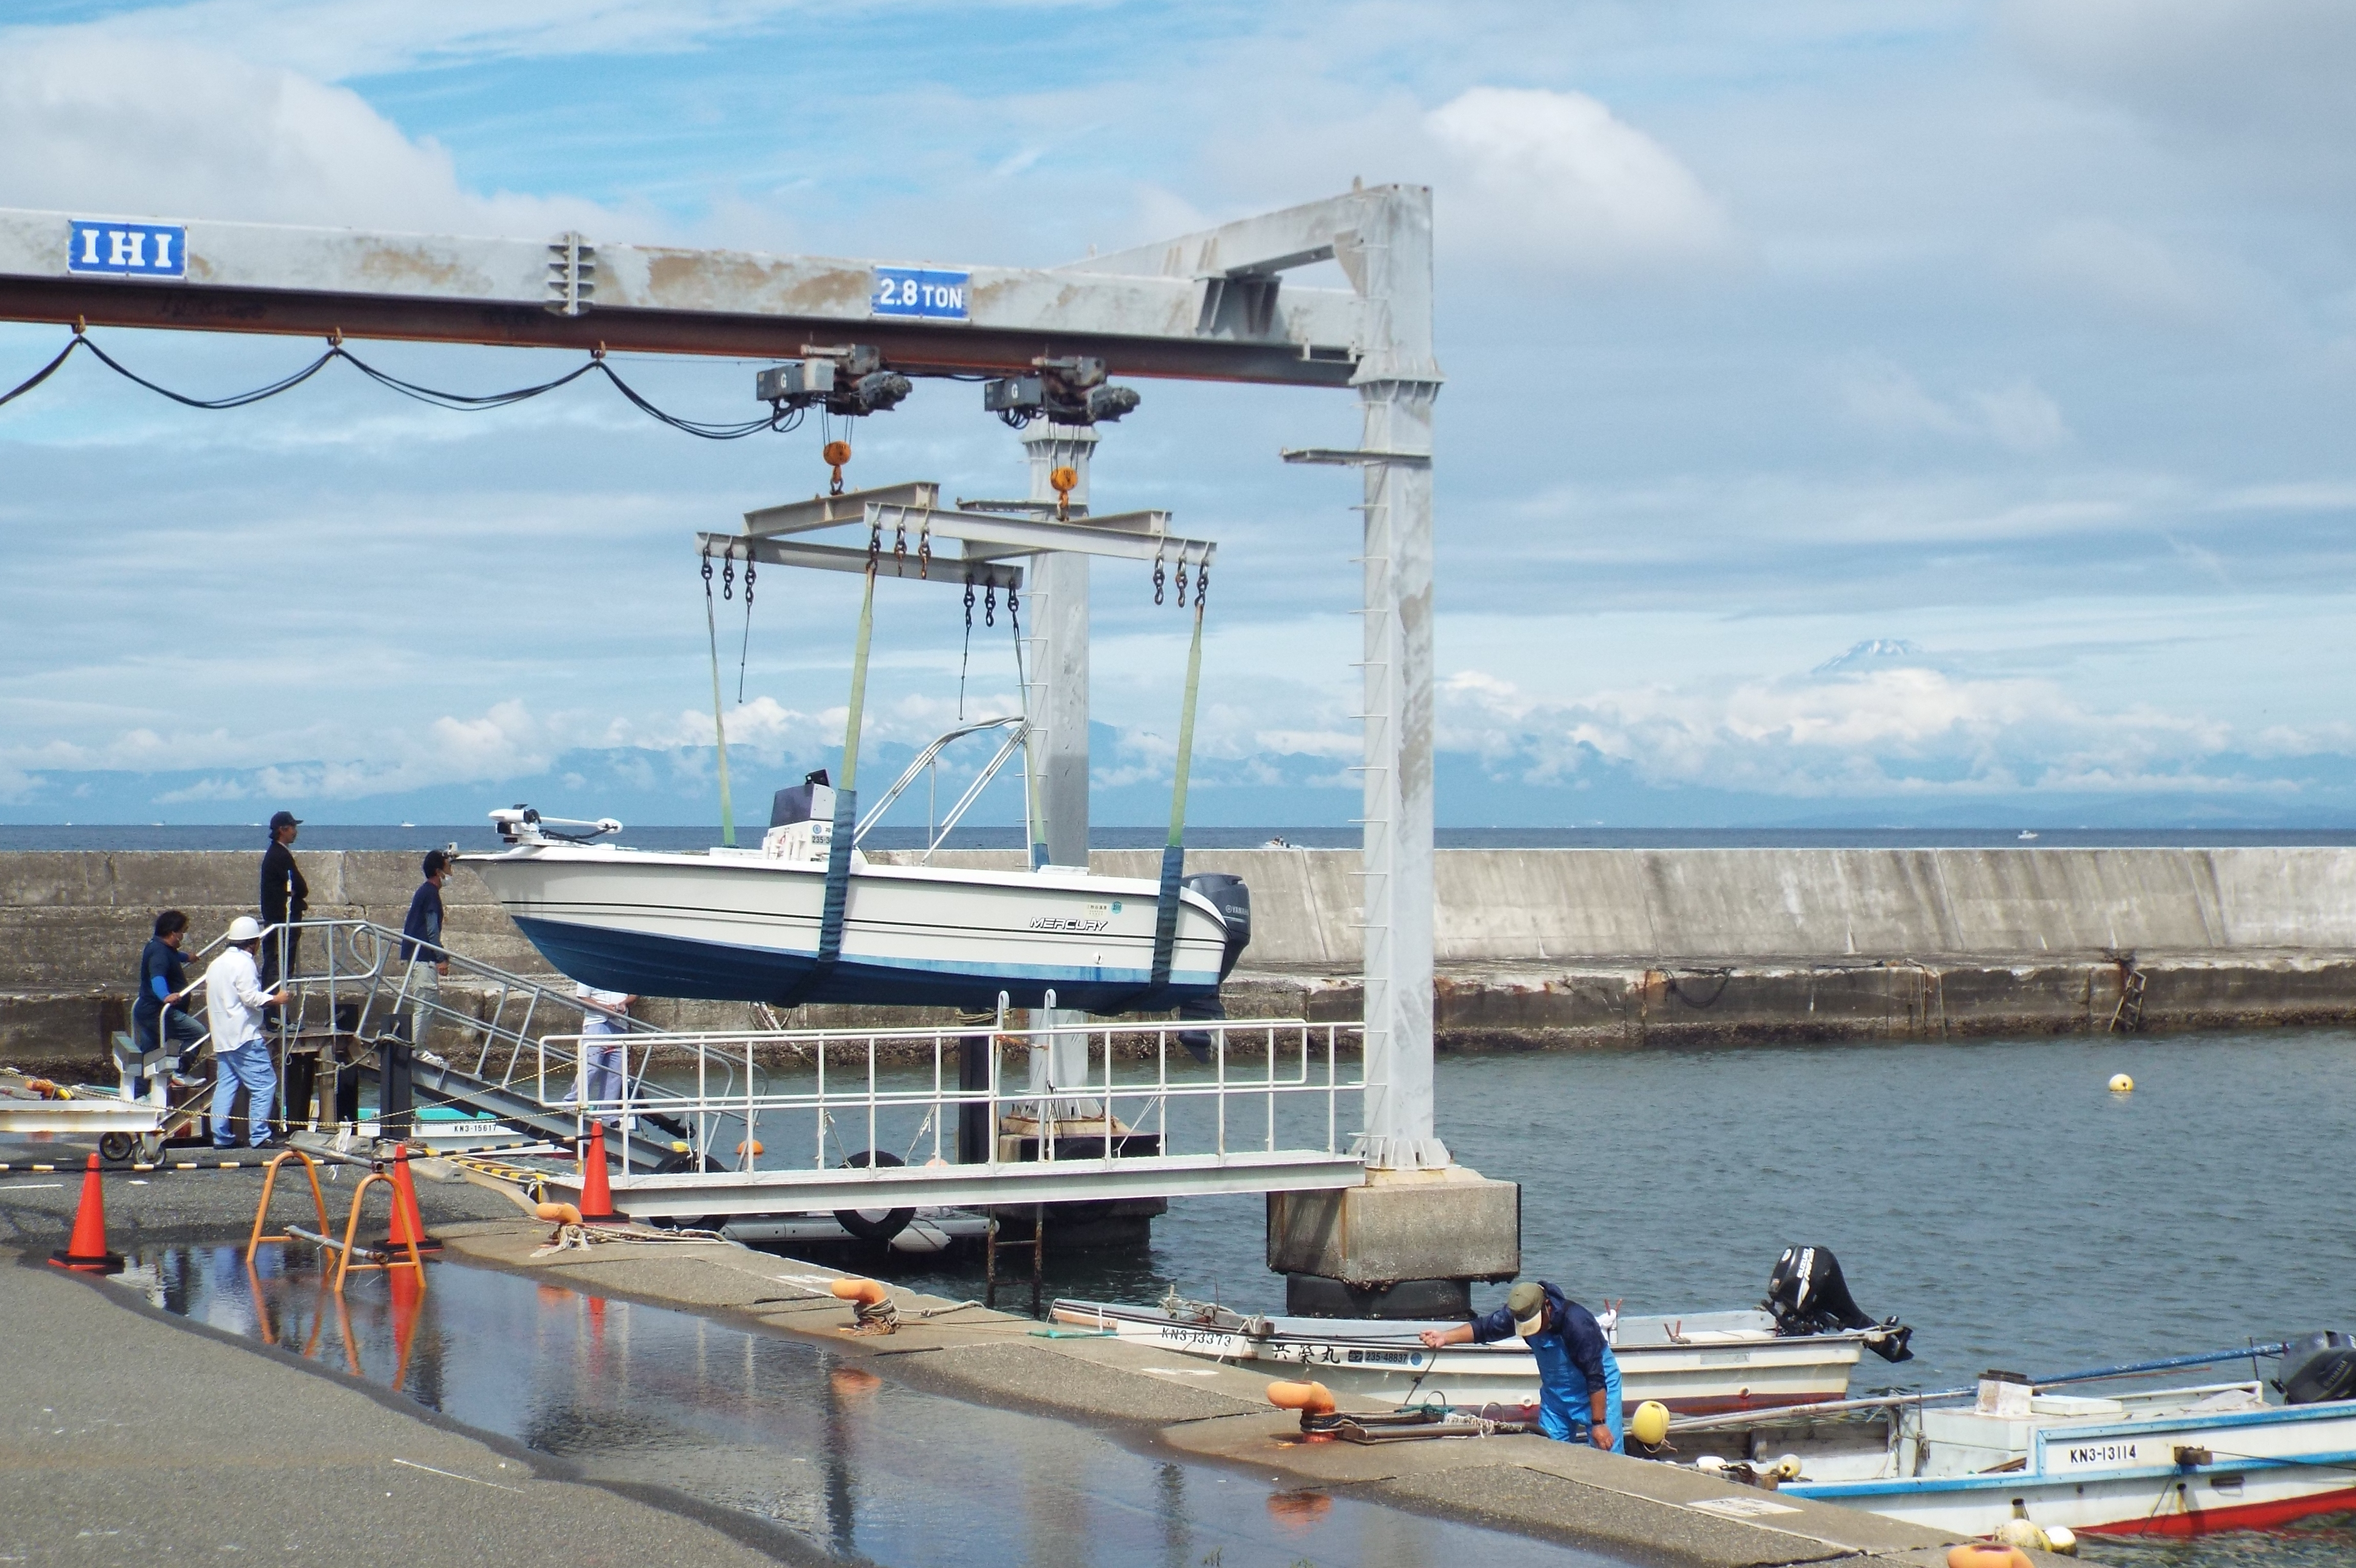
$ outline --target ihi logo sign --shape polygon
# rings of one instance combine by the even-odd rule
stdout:
[[[159,278],[185,278],[187,266],[185,226],[99,221],[70,220],[68,262],[69,273]]]

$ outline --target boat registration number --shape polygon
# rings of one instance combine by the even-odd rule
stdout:
[[[2049,1469],[2109,1468],[2139,1465],[2146,1462],[2140,1455],[2140,1442],[2136,1440],[2118,1440],[2065,1445],[2049,1444],[2046,1456]]]

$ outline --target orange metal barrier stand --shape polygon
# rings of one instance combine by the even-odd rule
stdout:
[[[342,1256],[337,1272],[335,1288],[340,1296],[348,1274],[356,1267],[362,1269],[412,1269],[421,1294],[424,1287],[423,1263],[413,1234],[402,1242],[408,1255],[406,1262],[395,1257],[382,1263],[352,1263],[364,1196],[370,1186],[384,1185],[397,1213],[400,1208],[400,1196],[391,1178],[379,1170],[372,1170],[354,1189],[347,1228],[340,1247]]]
[[[263,1227],[279,1168],[289,1159],[300,1160],[304,1167],[315,1201],[320,1234],[326,1237],[330,1227],[322,1190],[316,1174],[316,1162],[308,1155],[298,1149],[287,1149],[268,1161],[245,1259],[250,1266],[262,1242],[289,1242],[298,1238],[287,1233],[263,1235]]]

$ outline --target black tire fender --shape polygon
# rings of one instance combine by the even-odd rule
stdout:
[[[835,1210],[834,1218],[853,1238],[874,1243],[888,1243],[912,1221],[916,1210],[912,1207],[884,1211]],[[841,1163],[841,1168],[871,1168],[905,1166],[903,1158],[885,1150],[863,1150],[848,1156]]]

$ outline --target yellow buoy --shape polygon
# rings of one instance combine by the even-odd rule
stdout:
[[[2121,1072],[2114,1075],[2109,1081],[2108,1086],[2111,1092],[2123,1094],[2133,1092],[2135,1085],[2133,1079],[2126,1073]]]
[[[1657,1447],[1667,1436],[1670,1422],[1670,1412],[1663,1403],[1648,1400],[1640,1404],[1632,1417],[1629,1431],[1637,1442],[1647,1447]]]

